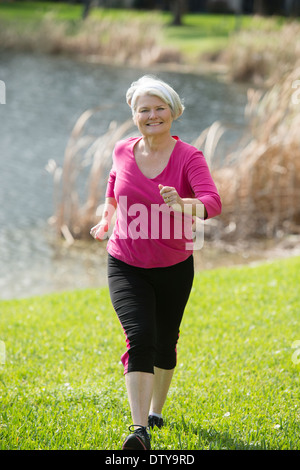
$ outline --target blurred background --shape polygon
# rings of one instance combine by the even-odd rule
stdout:
[[[114,145],[118,139],[136,134],[124,96],[130,83],[146,73],[157,75],[171,84],[184,100],[186,109],[181,119],[174,123],[173,134],[195,145],[204,152],[223,200],[223,214],[205,225],[205,248],[195,254],[197,270],[299,253],[300,204],[300,22],[300,1],[214,0],[112,0],[73,2],[43,1],[37,2],[8,0],[0,2],[0,257],[0,299],[7,299],[70,289],[106,285],[106,242],[96,243],[89,235],[90,227],[98,221],[97,210],[102,203]]]

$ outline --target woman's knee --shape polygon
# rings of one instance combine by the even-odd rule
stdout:
[[[125,368],[128,372],[136,371],[154,373],[155,351],[155,339],[152,335],[145,331],[146,332],[138,334],[130,338],[132,339],[127,341],[127,352],[122,356],[126,357],[122,361]]]

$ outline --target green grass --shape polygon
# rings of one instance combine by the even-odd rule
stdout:
[[[1,18],[4,20],[31,21],[33,19],[41,20],[44,15],[51,12],[55,17],[56,19],[67,20],[72,20],[76,19],[80,16],[82,9],[82,4],[74,5],[65,3],[43,2],[19,1],[9,2],[1,3],[0,6]]]
[[[285,22],[284,18],[277,17],[273,18],[267,18],[248,16],[245,15],[238,17],[234,15],[196,14],[195,14],[185,14],[182,27],[170,26],[164,30],[164,39],[165,43],[178,48],[185,56],[194,57],[202,53],[210,53],[225,49],[231,37],[239,30],[267,31],[268,30],[279,30]]]
[[[263,18],[242,15],[239,19],[234,15],[194,14],[186,14],[183,18],[183,23],[182,27],[170,26],[172,18],[170,13],[158,11],[149,11],[125,9],[93,8],[89,17],[97,21],[112,21],[117,25],[121,23],[130,24],[134,20],[144,23],[144,35],[149,29],[149,21],[158,26],[159,34],[157,38],[158,47],[172,47],[182,54],[185,60],[189,62],[199,59],[199,55],[207,53],[214,53],[226,48],[231,37],[238,29],[256,31],[278,31],[287,20],[281,17]],[[0,18],[2,26],[9,25],[11,32],[21,33],[25,30],[35,28],[41,24],[44,19],[50,16],[54,23],[63,23],[67,34],[75,34],[80,32],[81,24],[82,5],[78,4],[46,2],[17,1],[6,3],[0,3]]]
[[[299,317],[299,283],[300,257],[252,267],[225,268],[198,273],[183,321],[178,349],[178,364],[164,411],[167,426],[152,433],[152,447],[157,450],[170,449],[299,449],[300,423],[299,399],[300,365],[294,359],[293,342],[300,340]],[[119,449],[131,420],[126,396],[122,365],[118,362],[125,345],[122,330],[110,304],[108,290],[104,288],[100,290],[83,290],[18,300],[0,302],[0,339],[6,346],[6,361],[0,368],[0,449]]]

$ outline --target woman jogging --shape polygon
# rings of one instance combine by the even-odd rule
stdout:
[[[117,207],[117,216],[112,235],[107,243],[108,259],[108,280],[111,300],[126,336],[127,349],[122,357],[127,391],[133,423],[129,428],[130,432],[121,449],[133,450],[150,449],[150,437],[146,427],[163,426],[162,412],[177,360],[176,348],[182,316],[191,291],[194,273],[193,258],[193,234],[192,229],[193,217],[201,215],[205,220],[221,213],[221,201],[204,157],[200,151],[171,134],[172,122],[182,115],[184,107],[176,91],[166,83],[153,77],[145,76],[132,84],[126,95],[127,102],[131,108],[134,122],[140,132],[141,136],[120,141],[115,146],[112,166],[107,185],[105,205],[101,222],[91,229],[91,236],[101,241],[105,236]]]

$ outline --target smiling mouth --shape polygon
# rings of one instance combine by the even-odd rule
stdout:
[[[160,122],[156,122],[158,123],[148,123],[147,126],[157,126],[163,124]]]

